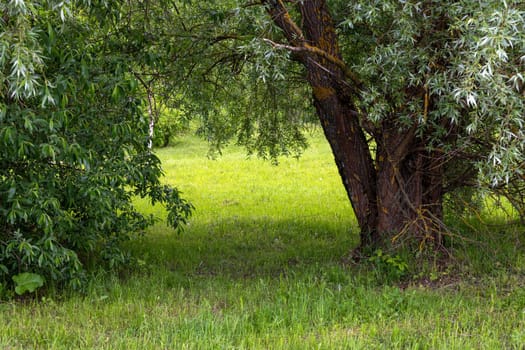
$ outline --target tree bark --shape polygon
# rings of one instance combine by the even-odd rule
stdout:
[[[422,242],[430,241],[440,245],[443,191],[443,165],[437,154],[425,150],[423,139],[416,138],[415,127],[401,129],[392,116],[386,116],[385,121],[378,127],[369,127],[366,117],[355,105],[362,90],[361,81],[344,65],[334,25],[325,0],[314,0],[295,2],[297,9],[301,16],[301,27],[295,23],[282,0],[266,0],[267,9],[275,24],[281,29],[290,45],[274,44],[288,49],[294,53],[294,57],[305,66],[307,78],[313,93],[313,101],[325,135],[331,147],[335,161],[361,230],[361,247],[375,247],[385,244],[388,240],[395,241],[406,235],[411,237],[416,236]],[[374,155],[367,141],[367,134],[374,138],[377,149]]]
[[[303,19],[304,37],[308,44],[319,49],[328,55],[307,55],[303,61],[307,71],[307,78],[312,88],[314,104],[326,137],[329,142],[341,177],[361,229],[361,243],[367,246],[379,240],[377,228],[376,177],[373,162],[365,135],[360,125],[357,110],[352,101],[353,87],[347,83],[346,71],[340,63],[342,59],[338,44],[334,25],[325,1],[307,1],[298,6]]]
[[[422,245],[430,242],[436,247],[440,247],[442,242],[441,233],[445,227],[442,222],[443,214],[443,173],[444,163],[440,155],[436,152],[430,152],[425,149],[423,142],[415,137],[413,129],[402,131],[394,129],[383,131],[382,135],[382,142],[378,142],[377,162],[378,222],[377,230],[390,239],[396,241],[405,236],[411,239],[415,239]]]

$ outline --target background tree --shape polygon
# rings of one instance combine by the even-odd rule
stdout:
[[[253,38],[253,34],[258,25],[248,15],[247,8],[239,7],[237,1],[218,1],[206,2],[184,1],[147,0],[134,2],[122,2],[119,7],[120,20],[116,21],[111,39],[120,47],[120,54],[132,63],[132,69],[141,84],[153,115],[162,107],[185,110],[184,116],[197,122],[199,134],[209,140],[211,153],[218,151],[233,138],[247,147],[248,151],[275,160],[282,154],[299,154],[307,142],[300,130],[305,122],[312,121],[312,111],[303,96],[306,91],[304,86],[291,93],[283,72],[268,67],[280,65],[283,71],[289,71],[288,79],[304,81],[297,69],[267,50],[267,45]],[[257,55],[264,47],[265,54],[262,65]]]

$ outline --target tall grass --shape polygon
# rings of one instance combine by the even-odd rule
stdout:
[[[174,147],[158,151],[167,174],[166,181],[177,185],[194,204],[197,210],[185,232],[179,235],[160,222],[129,247],[139,262],[123,275],[101,271],[94,275],[86,294],[48,294],[34,299],[0,304],[0,349],[393,349],[482,349],[521,348],[525,342],[525,268],[520,229],[499,227],[491,233],[485,229],[468,234],[477,245],[468,245],[463,241],[452,242],[457,254],[456,269],[442,272],[435,278],[421,278],[408,285],[390,281],[387,271],[375,265],[347,266],[340,261],[357,243],[357,228],[326,143],[318,136],[311,139],[312,146],[301,159],[283,159],[278,167],[257,159],[247,159],[243,151],[233,146],[218,160],[206,159],[207,145],[189,136]],[[137,200],[143,210],[162,214],[162,209]],[[428,280],[442,281],[433,285],[421,282]]]

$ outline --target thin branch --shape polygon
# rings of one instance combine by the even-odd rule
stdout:
[[[179,16],[180,18],[181,16],[180,12],[175,2],[176,1],[171,1],[172,4],[178,16]],[[188,30],[184,22],[181,18],[181,24],[184,30],[184,31],[188,32]]]
[[[299,53],[310,53],[325,59],[330,62],[334,64],[342,70],[347,78],[349,78],[359,90],[364,85],[358,78],[347,66],[342,60],[317,47],[308,44],[304,42],[299,46],[294,46],[276,43],[271,40],[264,38],[263,41],[269,44],[278,49],[284,49],[292,52]]]

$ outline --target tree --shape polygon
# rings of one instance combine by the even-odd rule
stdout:
[[[126,56],[143,88],[153,115],[159,112],[159,105],[176,109],[184,106],[185,116],[198,122],[198,133],[209,141],[212,156],[234,137],[251,152],[275,161],[280,154],[299,154],[307,142],[300,131],[306,119],[311,118],[308,101],[303,98],[304,87],[290,93],[287,82],[273,80],[273,72],[284,77],[281,72],[269,70],[268,65],[279,64],[278,57],[270,52],[264,59],[265,63],[260,65],[252,48],[258,43],[253,41],[254,25],[244,9],[236,8],[237,2],[228,0],[207,2],[189,1],[148,0],[121,4],[118,8],[121,20],[115,23],[113,39],[120,47],[120,54]],[[266,74],[272,75],[265,79]]]
[[[222,35],[238,43],[231,51],[244,54],[244,71],[256,71],[259,77],[249,83],[240,73],[242,84],[276,86],[277,99],[293,97],[292,84],[282,77],[296,77],[299,71],[311,89],[313,106],[332,149],[338,169],[361,230],[361,248],[378,246],[405,238],[421,246],[442,247],[443,235],[447,230],[443,220],[443,203],[446,195],[455,196],[457,190],[482,186],[496,192],[522,182],[525,140],[524,130],[525,6],[522,1],[464,0],[447,2],[431,1],[337,1],[315,0],[299,1],[266,0],[222,5]],[[289,119],[287,115],[276,124],[261,117],[238,127],[239,142],[266,134],[279,134]],[[263,145],[276,144],[278,136],[265,138]]]
[[[159,159],[148,150],[148,119],[144,114],[144,104],[138,82],[129,68],[130,64],[116,49],[111,40],[107,40],[112,8],[108,5],[68,1],[35,1],[5,1],[0,6],[0,286],[11,286],[16,276],[42,276],[48,281],[78,287],[82,285],[86,265],[102,262],[111,268],[129,261],[120,244],[152,223],[155,218],[139,213],[133,206],[133,196],[149,197],[153,203],[160,202],[168,208],[168,220],[175,228],[184,222],[192,208],[175,189],[160,184],[161,171]]]
[[[444,196],[459,187],[475,185],[478,167],[493,186],[497,186],[522,173],[524,138],[522,125],[524,120],[525,11],[522,1],[457,1],[449,2],[421,1],[362,1],[344,2],[317,0],[296,1],[267,0],[264,5],[273,22],[281,31],[282,39],[266,39],[274,48],[288,50],[292,58],[302,65],[313,93],[313,102],[325,134],[331,146],[335,160],[361,229],[362,246],[378,245],[406,234],[417,239],[419,243],[432,242],[437,248],[442,244]]]
[[[524,106],[524,6],[521,1],[461,0],[444,4],[434,1],[293,1],[271,0],[248,2],[229,0],[207,2],[147,0],[136,2],[110,2],[115,19],[105,38],[111,43],[113,57],[128,67],[143,87],[142,93],[152,112],[158,97],[158,103],[175,106],[181,103],[202,123],[200,131],[217,150],[233,136],[251,152],[273,159],[283,154],[298,154],[307,143],[300,129],[310,119],[306,87],[311,88],[313,107],[332,149],[337,166],[361,230],[361,247],[373,247],[404,238],[423,246],[441,247],[446,227],[443,221],[443,204],[446,195],[454,197],[457,191],[482,185],[492,191],[500,192],[522,182],[524,136],[522,130]]]

